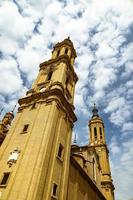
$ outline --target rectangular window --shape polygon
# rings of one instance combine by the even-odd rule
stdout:
[[[0,183],[1,188],[3,185],[3,187],[6,186],[9,178],[10,174],[11,173],[8,172],[4,173],[3,177]]]
[[[52,195],[53,197],[57,197],[57,187],[58,187],[56,183],[54,183],[52,189]]]
[[[62,159],[63,155],[63,150],[64,148],[62,144],[59,144],[58,152],[57,156]]]
[[[24,124],[23,132],[27,132],[29,125],[30,124],[26,124],[25,126]]]

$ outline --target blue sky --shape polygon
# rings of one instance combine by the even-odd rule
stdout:
[[[0,108],[5,107],[3,113],[13,108],[18,99],[24,95],[37,75],[39,63],[44,61],[50,59],[52,46],[58,42],[69,36],[73,42],[78,56],[75,62],[75,70],[79,78],[76,88],[75,97],[75,111],[78,118],[78,122],[76,122],[74,131],[77,136],[77,142],[81,145],[88,144],[88,129],[87,125],[90,118],[93,104],[95,102],[99,108],[99,112],[105,123],[106,131],[106,137],[110,152],[111,167],[115,188],[115,192],[116,200],[133,200],[133,189],[132,191],[133,179],[133,117],[132,113],[133,105],[132,97],[133,93],[133,6],[133,0],[78,0],[36,0],[9,0],[0,0],[0,93]]]

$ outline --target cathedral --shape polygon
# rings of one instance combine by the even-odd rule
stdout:
[[[114,200],[114,187],[111,175],[109,160],[109,153],[105,138],[104,123],[98,112],[96,105],[94,105],[92,112],[92,116],[88,123],[89,141],[87,146],[78,146],[75,141],[72,145],[72,134],[74,123],[77,119],[74,110],[74,104],[73,106],[75,85],[78,80],[78,78],[74,70],[74,62],[77,55],[72,42],[69,37],[61,42],[56,44],[53,49],[51,59],[40,64],[39,68],[39,72],[30,90],[27,91],[26,96],[18,100],[19,106],[18,111],[15,117],[13,111],[6,113],[0,123],[0,200]]]

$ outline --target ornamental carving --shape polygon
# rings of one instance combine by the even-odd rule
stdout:
[[[17,162],[18,157],[20,153],[20,150],[17,148],[16,148],[11,152],[10,153],[7,163],[9,166],[10,167]]]

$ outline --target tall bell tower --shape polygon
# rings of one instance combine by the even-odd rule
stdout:
[[[101,168],[101,186],[103,193],[105,196],[107,200],[114,200],[114,187],[113,182],[111,176],[110,166],[109,161],[109,152],[106,144],[105,135],[104,125],[103,121],[100,117],[98,113],[98,108],[97,110],[95,103],[92,112],[93,114],[91,120],[89,121],[90,137],[90,146],[94,147],[99,157],[99,160]]]
[[[53,199],[64,200],[66,199],[69,169],[70,149],[73,124],[76,120],[73,103],[75,83],[76,83],[78,79],[73,67],[76,54],[73,44],[69,38],[68,38],[63,41],[55,45],[52,54],[52,58],[49,60],[40,64],[40,68],[39,73],[30,90],[26,94],[24,98],[19,99],[19,107],[18,112],[6,137],[0,148],[0,200],[49,200]]]
[[[9,126],[10,126],[12,121],[14,117],[13,111],[6,113],[1,122],[0,123],[0,147],[3,142],[8,132],[9,128]]]

